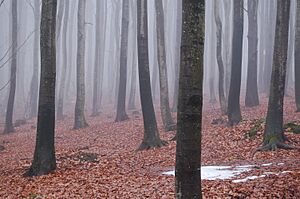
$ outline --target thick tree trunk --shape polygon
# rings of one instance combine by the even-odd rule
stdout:
[[[129,0],[123,0],[122,11],[122,22],[121,39],[120,60],[120,71],[119,69],[120,74],[118,94],[117,115],[115,121],[116,122],[124,121],[130,118],[127,115],[125,107],[126,101],[126,94],[127,74],[127,63],[128,43],[129,22]]]
[[[175,173],[176,198],[180,199],[195,198],[202,198],[201,189],[201,172],[200,168],[201,164],[201,131],[202,109],[202,102],[203,96],[202,92],[203,76],[203,65],[204,43],[204,25],[205,21],[204,10],[205,6],[203,0],[196,1],[192,0],[185,0],[183,3],[183,13],[181,55],[180,80],[178,106],[178,112],[176,158],[176,175]]]
[[[64,15],[62,31],[62,53],[63,57],[61,70],[60,83],[59,93],[58,97],[57,112],[57,119],[59,120],[63,120],[64,118],[64,113],[63,115],[64,109],[64,100],[66,81],[66,76],[67,68],[69,64],[68,62],[67,49],[67,28],[69,16],[69,0],[65,0],[64,7]]]
[[[179,77],[180,59],[180,52],[181,54],[180,47],[181,43],[182,19],[182,0],[177,0],[177,4],[176,29],[176,40],[175,59],[175,84],[174,89],[173,104],[172,111],[175,112],[177,111],[178,99],[179,81]]]
[[[55,128],[55,91],[56,69],[56,60],[55,37],[56,14],[57,2],[56,0],[43,0],[42,3],[41,34],[41,38],[40,42],[41,48],[41,71],[40,88],[39,97],[38,118],[37,129],[36,144],[35,148],[33,161],[31,166],[26,175],[35,176],[44,175],[49,173],[56,169],[56,163],[54,142]]]
[[[228,102],[228,115],[229,125],[233,126],[234,125],[238,124],[242,119],[240,107],[240,98],[241,76],[242,60],[243,38],[243,11],[244,13],[243,4],[243,0],[234,0],[234,18],[233,16],[234,22],[233,28],[232,47],[232,62],[231,77],[229,93]]]
[[[270,93],[266,123],[264,134],[263,146],[257,150],[275,150],[279,147],[280,148],[286,148],[286,145],[283,143],[286,139],[283,132],[283,110],[284,94],[286,71],[287,55],[288,33],[289,29],[289,25],[290,1],[282,0],[277,0],[277,11],[275,43],[273,61],[273,65],[271,79]]]
[[[297,112],[300,112],[300,4],[298,0],[297,4],[296,19],[296,26],[295,45],[295,83],[295,94],[296,106]]]
[[[150,78],[149,67],[148,39],[148,35],[147,4],[147,0],[138,0],[137,3],[137,17],[138,21],[137,25],[138,29],[137,39],[138,43],[138,64],[139,72],[140,94],[144,125],[144,137],[142,142],[140,146],[139,145],[139,150],[149,149],[155,147],[162,147],[165,143],[160,139],[156,121],[151,92]]]
[[[86,122],[84,113],[85,99],[85,69],[84,65],[85,51],[85,12],[86,0],[79,0],[78,3],[78,29],[77,42],[78,42],[77,51],[77,92],[75,110],[75,116],[74,129],[79,129],[88,126],[87,122]]]
[[[40,25],[40,10],[41,12],[40,6],[40,2],[39,0],[35,0],[34,3],[34,18],[35,16],[34,22],[34,26],[36,31],[34,35],[33,60],[33,74],[30,85],[30,94],[29,108],[28,119],[31,119],[37,115],[38,101],[38,97],[39,77],[39,64],[40,60],[39,47],[40,43],[39,42],[40,33],[39,29]]]
[[[219,72],[219,83],[218,87],[219,93],[219,100],[222,114],[224,114],[224,116],[227,112],[227,102],[225,97],[224,84],[225,80],[224,75],[224,67],[222,55],[222,36],[223,28],[221,20],[219,14],[219,10],[218,6],[220,3],[220,1],[215,1],[214,4],[214,16],[217,29],[216,32],[217,42],[216,47],[216,51],[217,61]]]
[[[157,47],[159,72],[160,92],[160,107],[162,119],[165,131],[171,131],[175,129],[175,125],[171,114],[169,102],[168,79],[167,75],[166,54],[165,43],[164,16],[163,5],[162,0],[156,0],[155,3],[156,15],[156,19],[157,41]]]
[[[10,74],[10,86],[9,95],[6,112],[6,116],[4,132],[6,134],[13,132],[14,132],[13,121],[13,114],[15,98],[16,85],[17,63],[17,56],[18,38],[18,34],[17,36],[18,30],[18,21],[17,12],[18,14],[17,7],[17,1],[12,1],[11,6],[12,27],[12,31],[11,33],[12,35],[11,40],[12,38],[11,44],[12,42],[11,54],[12,54]]]
[[[258,64],[257,66],[258,60],[257,62],[258,42],[258,29],[257,19],[258,1],[256,0],[248,0],[248,19],[249,27],[250,27],[248,31],[248,63],[247,82],[246,93],[245,104],[247,107],[251,107],[259,105],[258,89],[257,82],[257,70]]]

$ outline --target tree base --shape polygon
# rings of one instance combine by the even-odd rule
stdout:
[[[3,132],[5,134],[7,134],[15,132],[14,127],[12,126],[5,126],[5,128]]]
[[[167,145],[167,142],[163,140],[158,140],[158,141],[151,143],[143,141],[137,150],[137,151],[148,150],[153,148],[157,148],[162,147]]]
[[[116,120],[115,118],[115,122],[121,122],[129,119],[128,115],[125,113],[117,115]]]
[[[275,142],[271,142],[256,149],[257,150],[253,153],[255,154],[257,152],[262,151],[260,152],[269,151],[276,151],[277,149],[294,150],[299,148],[292,146],[286,144],[282,142],[277,141]]]
[[[85,122],[81,122],[83,123],[75,124],[73,128],[75,130],[76,130],[88,127],[89,125]]]
[[[100,116],[100,113],[102,112],[96,111],[92,113],[91,116],[92,117],[96,117]]]
[[[32,165],[23,175],[25,177],[29,177],[38,176],[47,175],[54,172],[55,168],[43,169],[38,168],[34,169],[33,169]]]
[[[177,125],[173,123],[172,124],[166,125],[164,128],[165,132],[175,131],[177,129]]]

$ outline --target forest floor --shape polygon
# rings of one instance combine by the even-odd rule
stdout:
[[[31,163],[35,141],[35,121],[30,121],[20,127],[16,128],[16,133],[0,136],[0,142],[5,148],[0,154],[0,198],[135,198],[156,198],[161,199],[174,198],[174,176],[162,175],[162,172],[174,169],[176,143],[170,140],[174,137],[175,132],[163,133],[161,121],[159,125],[162,139],[168,140],[168,145],[164,147],[140,152],[135,152],[143,138],[143,126],[141,113],[129,112],[130,120],[119,123],[114,123],[114,113],[106,114],[96,118],[87,117],[89,127],[81,130],[72,130],[73,118],[67,118],[62,122],[58,122],[56,126],[56,144],[57,170],[53,173],[46,176],[28,178],[22,176]],[[261,145],[263,128],[259,127],[257,136],[250,138],[244,135],[255,125],[255,119],[265,118],[267,104],[265,99],[260,106],[253,109],[242,107],[243,122],[233,128],[228,126],[224,123],[215,125],[211,124],[213,120],[220,117],[219,109],[206,103],[203,112],[202,155],[202,165],[256,165],[253,169],[231,179],[223,180],[202,180],[202,189],[205,198],[300,198],[300,152],[296,150],[279,150],[272,152],[258,152],[253,156],[253,152]],[[284,119],[286,123],[292,121],[300,123],[300,113],[294,113],[294,100],[287,98],[285,102]],[[288,128],[286,134],[294,146],[300,146],[300,135],[290,133]],[[236,179],[240,179],[250,176],[262,176],[266,176],[238,183],[232,181]],[[0,126],[0,131],[4,129]]]

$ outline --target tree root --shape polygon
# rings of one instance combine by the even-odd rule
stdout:
[[[136,151],[148,150],[153,148],[157,148],[165,146],[168,144],[167,141],[161,140],[154,143],[152,143],[144,142],[144,140]]]
[[[277,149],[294,150],[299,150],[299,148],[294,146],[289,145],[282,142],[271,142],[273,143],[269,143],[258,148],[253,152],[252,157],[254,157],[254,155],[258,152],[272,151],[276,151]]]

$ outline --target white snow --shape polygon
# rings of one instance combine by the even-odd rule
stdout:
[[[221,180],[225,179],[229,179],[234,177],[244,172],[252,170],[251,169],[252,165],[245,165],[243,166],[232,167],[230,166],[202,166],[201,169],[201,179],[208,180],[212,180],[221,179]],[[175,176],[175,171],[173,170],[171,171],[163,172],[164,175],[171,175]]]
[[[231,179],[245,172],[252,170],[256,165],[241,165],[239,166],[201,166],[201,179],[204,180],[212,180],[221,179],[219,180]],[[280,173],[268,172],[266,172],[259,176],[250,176],[246,177],[246,178],[233,180],[232,182],[236,183],[240,183],[245,182],[249,180],[252,180],[265,177],[272,174],[277,175],[293,172],[291,171],[284,171]],[[175,172],[176,171],[173,170],[169,171],[163,172],[163,175],[170,175],[175,176]],[[272,163],[265,163],[257,166],[263,167],[270,166],[274,164]],[[276,165],[281,166],[279,165],[284,165],[284,163],[279,163]]]

